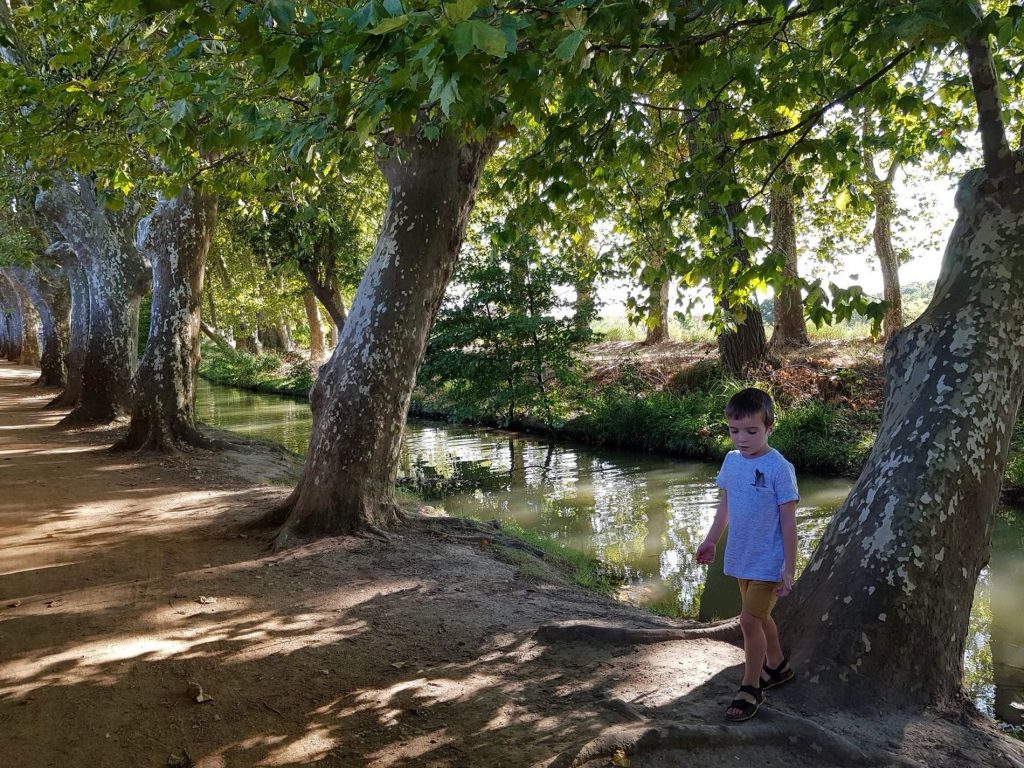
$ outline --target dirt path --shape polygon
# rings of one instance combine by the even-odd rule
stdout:
[[[268,766],[486,766],[606,765],[619,747],[634,766],[707,765],[800,765],[891,764],[1012,766],[1004,741],[988,728],[966,728],[934,716],[915,719],[804,718],[799,709],[801,681],[777,693],[757,720],[744,726],[722,726],[721,712],[733,692],[742,655],[735,646],[707,639],[645,644],[535,640],[537,627],[567,620],[595,621],[624,628],[665,628],[673,624],[560,583],[528,581],[511,565],[495,560],[486,545],[470,545],[411,523],[388,544],[363,539],[330,539],[272,555],[240,526],[281,495],[294,464],[279,452],[258,446],[173,459],[109,454],[112,431],[63,432],[52,428],[62,414],[39,409],[53,393],[30,386],[36,370],[2,363],[0,380],[0,765],[16,768],[56,767],[137,768],[195,764],[201,768]]]

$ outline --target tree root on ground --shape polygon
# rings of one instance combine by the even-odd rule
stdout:
[[[444,535],[460,543],[485,544],[499,546],[526,552],[541,560],[547,559],[546,554],[540,549],[521,540],[503,533],[499,521],[479,522],[463,518],[422,516],[416,519],[416,523],[427,532]]]
[[[299,485],[282,501],[276,502],[258,517],[242,526],[246,530],[256,530],[280,526],[287,520],[298,499],[299,493]]]
[[[911,768],[925,768],[921,763],[899,755],[859,746],[805,718],[773,711],[759,717],[758,721],[736,725],[708,725],[655,722],[614,727],[580,747],[571,748],[558,755],[547,768],[576,768],[592,761],[610,759],[620,752],[631,757],[675,749],[713,749],[734,746],[749,746],[753,749],[771,745],[806,754],[814,761],[826,757],[836,765]]]
[[[742,632],[737,618],[724,621],[684,628],[644,628],[628,627],[572,621],[545,625],[538,628],[534,634],[535,639],[546,643],[581,641],[585,642],[628,645],[657,643],[684,640],[707,639],[742,645]]]

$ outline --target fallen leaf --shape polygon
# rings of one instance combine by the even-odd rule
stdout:
[[[14,608],[18,607],[22,604],[22,600],[15,600],[15,601],[8,603],[7,606],[9,608]]]
[[[63,599],[53,599],[55,600],[46,601],[45,605],[49,608],[54,608],[62,606],[64,603]]]
[[[408,662],[406,661],[391,662],[391,666],[397,669],[401,669],[406,666],[407,666]]]
[[[188,683],[188,694],[198,703],[213,701],[213,697],[206,694],[200,684],[194,680],[190,680]]]
[[[198,602],[202,604],[213,604],[217,602],[217,600],[215,597],[201,596],[198,598]]]
[[[630,764],[629,758],[622,749],[617,749],[612,758],[612,764],[620,768],[629,768]]]
[[[167,761],[167,768],[195,768],[195,763],[184,749],[180,755],[170,755]]]

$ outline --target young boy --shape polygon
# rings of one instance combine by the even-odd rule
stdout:
[[[736,449],[727,454],[717,479],[721,496],[714,522],[696,554],[697,563],[709,564],[714,561],[717,542],[728,524],[729,532],[725,555],[725,574],[737,578],[742,599],[740,622],[744,638],[745,672],[737,696],[726,711],[726,718],[733,721],[747,720],[755,715],[764,698],[764,690],[789,681],[794,673],[781,649],[777,627],[770,615],[777,598],[789,594],[794,577],[797,541],[795,511],[799,497],[794,468],[781,454],[767,444],[773,431],[774,411],[771,396],[760,390],[748,387],[735,395],[729,401],[725,412],[731,439]]]

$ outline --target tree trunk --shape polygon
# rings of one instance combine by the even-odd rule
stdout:
[[[953,701],[960,693],[964,644],[976,581],[988,558],[990,534],[1008,448],[1024,386],[1024,238],[1024,190],[1020,173],[995,178],[979,170],[966,175],[957,192],[958,220],[951,235],[933,300],[921,318],[892,337],[886,348],[887,393],[880,431],[867,463],[849,497],[829,525],[793,596],[778,614],[786,636],[795,642],[793,661],[819,692],[841,692],[840,698],[874,705],[883,700],[937,705]]]
[[[2,304],[5,318],[7,340],[6,347],[6,357],[10,362],[20,363],[25,353],[25,336],[24,329],[25,323],[19,294],[6,270],[0,270],[0,304]]]
[[[37,196],[36,207],[53,223],[80,260],[86,275],[89,298],[89,332],[82,378],[82,393],[78,404],[61,424],[105,423],[127,416],[131,410],[133,376],[137,358],[138,312],[146,266],[133,241],[133,234],[137,213],[132,205],[119,212],[111,212],[96,198],[92,183],[87,177],[78,176],[75,184],[56,183],[49,192],[42,192]]]
[[[322,282],[315,266],[307,261],[299,260],[297,265],[305,278],[310,289],[326,310],[331,319],[333,325],[338,329],[343,328],[347,317],[343,299],[340,291],[331,278],[326,282]],[[333,338],[332,343],[336,346],[337,340]]]
[[[21,306],[22,328],[24,341],[20,363],[39,368],[41,361],[41,347],[39,333],[39,317],[27,292],[14,275],[11,275],[11,283],[17,295]]]
[[[81,262],[65,242],[54,243],[47,251],[47,254],[59,260],[68,283],[70,299],[70,324],[65,362],[66,370],[66,385],[64,391],[47,405],[46,408],[74,408],[79,403],[83,387],[83,373],[88,345],[89,333],[89,316],[90,310],[87,278]]]
[[[329,335],[329,343],[332,350],[337,347],[340,340],[341,332],[344,326],[344,322],[347,317],[344,305],[344,301],[339,288],[335,287],[332,291],[335,305],[341,309],[341,322],[339,323],[335,318],[334,314],[328,309],[331,320]]]
[[[883,337],[888,340],[903,327],[903,316],[897,257],[892,240],[892,221],[895,210],[893,183],[887,179],[872,184],[875,207],[875,221],[873,233],[876,254],[881,268],[885,300],[889,305],[883,321]]]
[[[287,503],[267,516],[266,522],[283,522],[275,543],[280,546],[296,534],[343,534],[390,525],[400,517],[393,493],[399,453],[409,401],[433,321],[455,266],[483,167],[494,148],[494,142],[462,144],[450,138],[432,142],[409,136],[398,136],[380,166],[389,186],[389,197],[380,233],[339,343],[311,391],[313,428],[303,475]]]
[[[595,280],[588,275],[582,275],[576,280],[575,287],[574,316],[574,326],[581,331],[588,329],[595,315]]]
[[[147,450],[173,452],[184,445],[210,447],[212,443],[200,434],[195,425],[194,397],[199,359],[201,301],[206,259],[216,219],[217,197],[186,186],[175,198],[159,200],[154,211],[139,225],[138,246],[152,261],[153,287],[149,339],[135,380],[135,397],[128,434],[113,447],[120,450]]]
[[[647,326],[647,331],[643,344],[647,346],[657,344],[669,340],[669,314],[670,280],[662,279],[650,286],[648,305],[651,313]]]
[[[316,298],[312,290],[307,288],[301,292],[310,330],[310,358],[313,363],[320,363],[325,357],[324,338],[319,315]]]
[[[246,332],[239,335],[236,334],[235,350],[255,355],[260,353],[261,349],[257,334],[254,332]]]
[[[768,344],[761,311],[752,300],[744,308],[744,320],[738,323],[735,330],[726,330],[718,335],[719,355],[723,368],[733,375],[742,376],[751,368],[767,360],[768,354]],[[722,210],[732,228],[732,249],[735,259],[742,267],[751,263],[751,257],[743,242],[739,228],[732,224],[740,211],[739,204],[731,203]],[[728,311],[732,309],[727,299],[723,295],[722,302],[723,309]]]
[[[772,186],[770,194],[770,210],[772,226],[773,249],[784,256],[783,280],[793,281],[799,278],[795,206],[792,185],[788,183],[779,183]],[[775,317],[771,346],[777,349],[799,346],[806,346],[810,343],[804,318],[802,297],[798,286],[783,284],[775,294]]]
[[[42,352],[39,363],[42,374],[36,383],[41,386],[65,387],[67,383],[65,360],[69,331],[70,297],[67,280],[62,270],[37,262],[31,269],[12,267],[12,273],[24,289],[38,314],[42,333]]]

